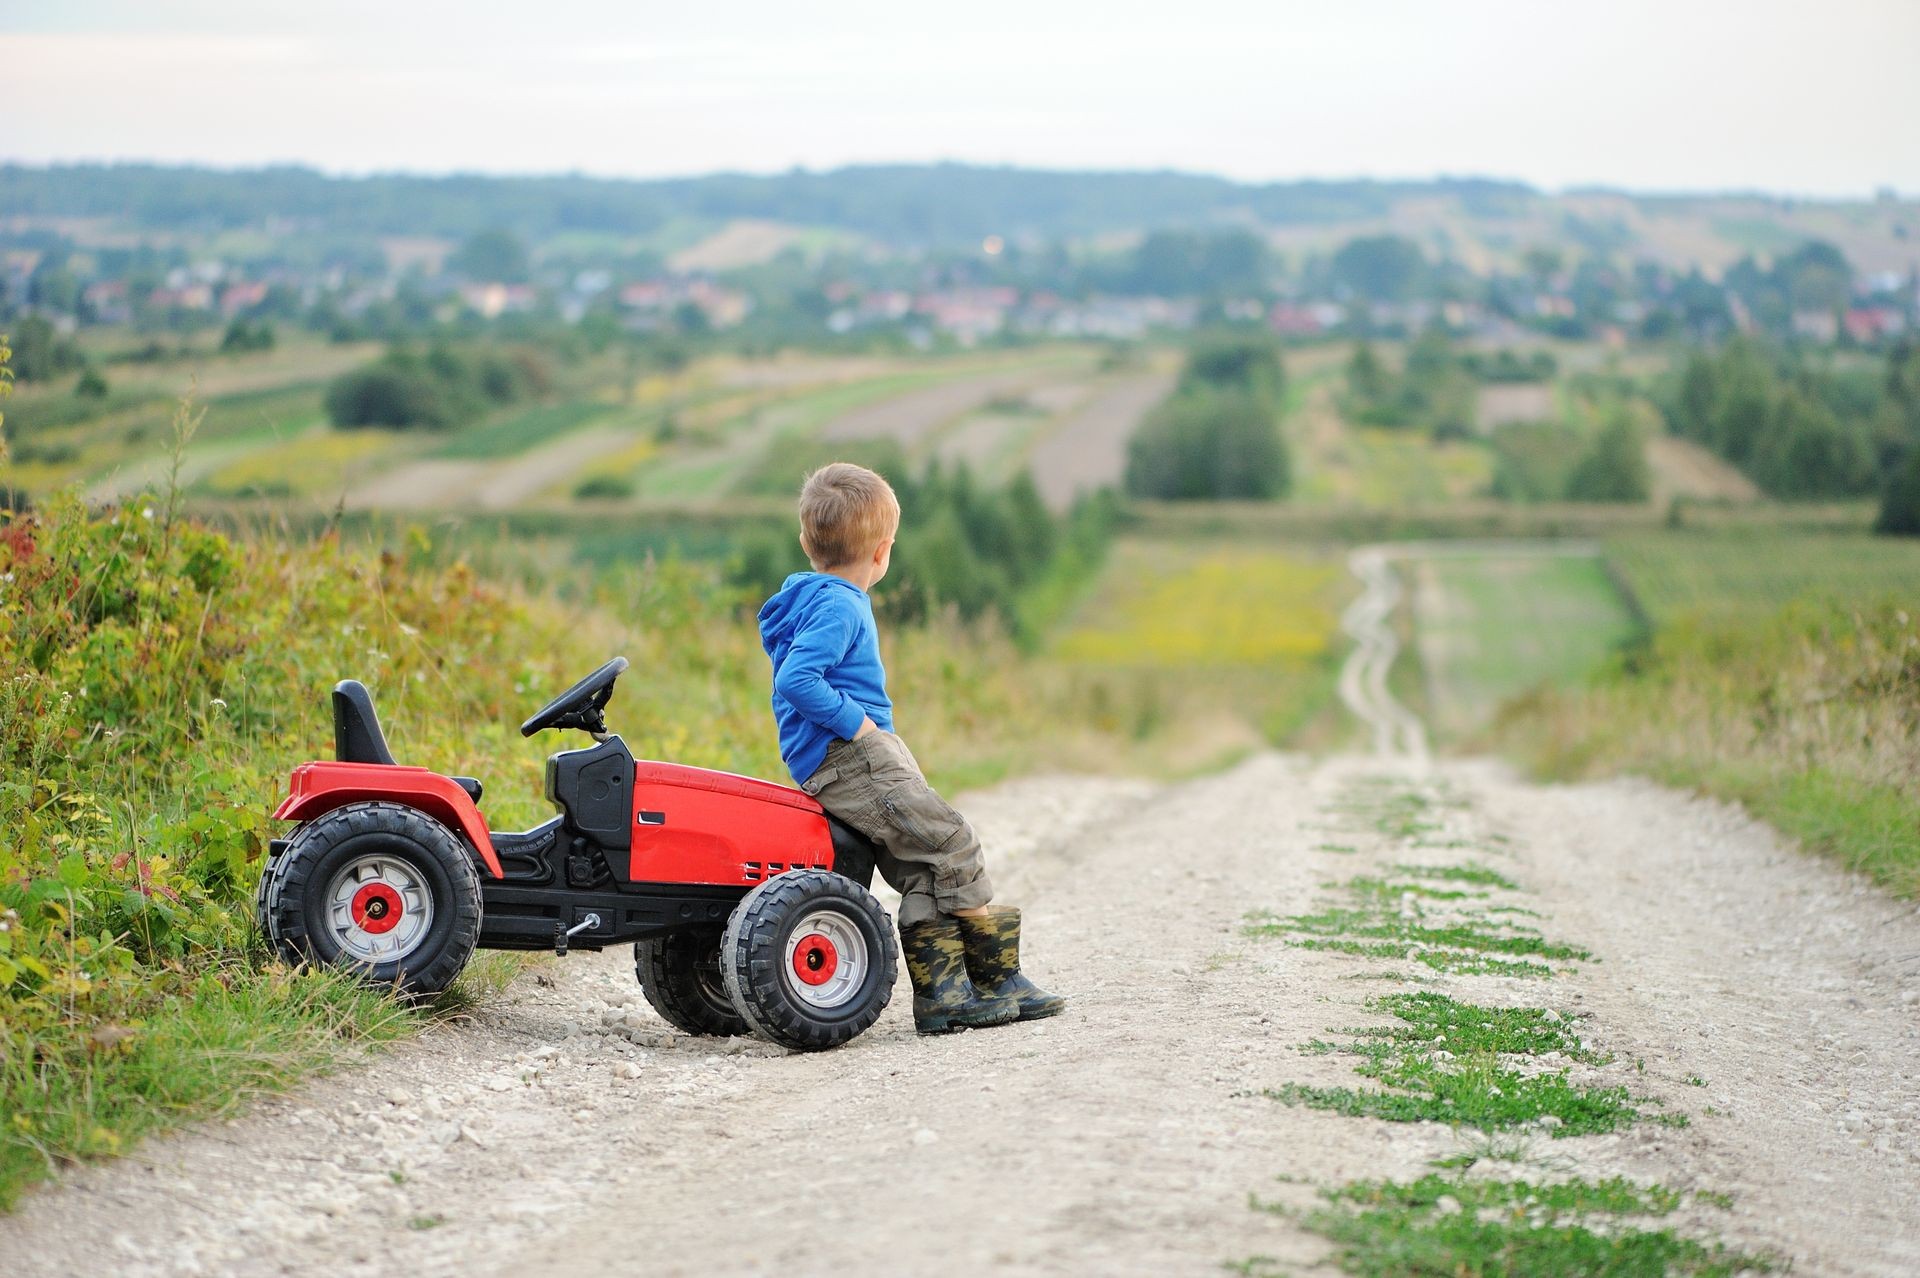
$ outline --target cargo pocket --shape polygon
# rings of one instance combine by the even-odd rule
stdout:
[[[891,824],[909,839],[929,853],[941,852],[965,827],[965,820],[959,813],[923,783],[915,782],[894,787],[882,796],[882,806]]]
[[[839,768],[829,765],[823,765],[799,785],[800,790],[810,797],[817,797],[822,789],[839,779],[840,773]]]

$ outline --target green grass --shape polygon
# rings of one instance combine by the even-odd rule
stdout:
[[[1509,891],[1519,891],[1517,885],[1498,872],[1486,867],[1477,865],[1437,866],[1400,863],[1393,867],[1397,872],[1423,878],[1430,878],[1448,882],[1458,882],[1498,888]]]
[[[1343,905],[1285,917],[1262,911],[1249,912],[1242,931],[1250,937],[1284,939],[1291,947],[1377,959],[1406,959],[1439,971],[1537,978],[1555,974],[1549,963],[1590,959],[1590,953],[1581,947],[1544,938],[1538,931],[1515,920],[1532,912],[1510,904],[1491,902],[1491,892],[1429,886],[1425,883],[1360,876],[1324,886],[1345,896]],[[1437,876],[1440,882],[1461,882],[1477,888],[1514,891],[1511,881],[1481,866],[1422,867],[1398,866],[1413,879]]]
[[[0,1211],[9,1208],[25,1185],[55,1172],[69,1160],[122,1152],[148,1133],[190,1119],[229,1114],[260,1093],[282,1089],[301,1076],[336,1062],[344,1047],[379,1043],[406,1032],[432,1012],[412,1011],[346,977],[331,973],[257,972],[240,966],[209,968],[149,1009],[137,1026],[103,1025],[91,1030],[86,1051],[64,1069],[9,1051],[0,1062],[0,1089],[9,1121],[0,1126]]]
[[[1363,778],[1349,784],[1337,800],[1325,809],[1330,813],[1359,820],[1386,837],[1418,845],[1425,836],[1442,832],[1446,826],[1440,818],[1445,812],[1460,810],[1465,803],[1441,786],[1411,788],[1398,778]]]
[[[1771,1256],[1738,1252],[1717,1242],[1696,1240],[1653,1221],[1672,1214],[1683,1202],[1682,1194],[1659,1185],[1640,1186],[1622,1179],[1538,1182],[1429,1175],[1412,1182],[1360,1181],[1321,1191],[1321,1204],[1303,1212],[1255,1198],[1253,1207],[1292,1218],[1335,1245],[1330,1262],[1344,1272],[1366,1278],[1600,1278],[1728,1278],[1743,1272],[1772,1272],[1779,1263]],[[1278,1273],[1271,1263],[1257,1257],[1227,1266],[1246,1275]]]
[[[1456,740],[1485,725],[1503,702],[1533,685],[1575,686],[1639,633],[1638,620],[1597,558],[1580,556],[1510,556],[1492,553],[1469,556],[1449,555],[1407,562],[1402,571],[1412,577],[1417,644],[1429,721],[1440,740]]]
[[[536,406],[483,425],[462,430],[450,437],[433,455],[451,459],[494,460],[515,456],[580,428],[613,411],[613,406],[590,400]]]
[[[1620,1130],[1643,1117],[1625,1086],[1596,1087],[1573,1084],[1566,1069],[1517,1069],[1515,1058],[1533,1060],[1552,1054],[1582,1064],[1600,1067],[1612,1059],[1583,1045],[1572,1017],[1541,1008],[1488,1008],[1462,1003],[1436,992],[1396,993],[1368,1001],[1368,1009],[1392,1016],[1398,1024],[1346,1030],[1348,1041],[1340,1045],[1314,1040],[1305,1050],[1318,1054],[1338,1052],[1360,1057],[1355,1072],[1379,1084],[1375,1088],[1330,1087],[1288,1084],[1261,1093],[1282,1103],[1395,1122],[1443,1122],[1489,1132],[1542,1128],[1555,1139]],[[1660,1116],[1658,1121],[1685,1122]]]
[[[1655,625],[1689,621],[1706,624],[1766,624],[1790,603],[1830,603],[1845,608],[1867,607],[1889,599],[1920,603],[1920,540],[1749,524],[1741,527],[1650,531],[1612,537],[1604,545],[1608,560]]]

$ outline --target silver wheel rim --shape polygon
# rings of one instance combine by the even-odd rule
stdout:
[[[344,957],[370,965],[404,960],[418,948],[430,930],[434,916],[432,895],[423,874],[409,863],[391,855],[377,854],[358,857],[335,874],[327,894],[327,924]],[[397,911],[397,921],[385,922]]]
[[[824,1009],[839,1008],[852,1000],[864,985],[870,962],[866,939],[854,921],[838,911],[821,909],[804,916],[789,933],[782,973],[786,986],[792,994],[807,1005]],[[818,984],[802,979],[798,972],[808,962],[802,947],[820,937],[831,947],[834,957],[832,973]]]

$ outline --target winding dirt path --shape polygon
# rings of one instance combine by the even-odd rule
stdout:
[[[1392,754],[1313,761],[1264,753],[1216,776],[1169,785],[1085,778],[1033,777],[962,799],[989,847],[1003,895],[1026,906],[1029,968],[1075,1000],[1061,1019],[928,1041],[912,1034],[904,987],[874,1030],[837,1053],[792,1056],[748,1040],[696,1040],[669,1033],[640,1000],[625,954],[581,955],[543,967],[473,1015],[226,1122],[150,1143],[117,1163],[81,1169],[0,1221],[0,1266],[9,1274],[569,1275],[584,1272],[671,1274],[1198,1274],[1258,1254],[1300,1273],[1326,1273],[1327,1245],[1283,1216],[1249,1209],[1249,1195],[1306,1204],[1313,1184],[1422,1175],[1475,1140],[1443,1123],[1395,1124],[1279,1105],[1260,1093],[1283,1084],[1354,1085],[1350,1060],[1299,1050],[1310,1040],[1374,1017],[1363,1005],[1383,975],[1484,1004],[1554,1006],[1614,1061],[1586,1073],[1691,1120],[1560,1141],[1536,1132],[1494,1174],[1615,1176],[1732,1196],[1732,1208],[1683,1207],[1676,1228],[1790,1259],[1801,1274],[1886,1276],[1920,1273],[1920,912],[1794,850],[1736,810],[1637,782],[1540,788],[1493,764],[1416,759],[1406,714],[1383,691],[1392,570],[1382,555],[1356,558],[1374,602],[1348,618],[1363,640],[1343,686]],[[1591,948],[1596,958],[1547,981],[1436,974],[1414,962],[1309,951],[1247,934],[1248,911],[1298,912],[1325,903],[1327,882],[1409,861],[1492,860],[1519,885],[1542,933]],[[1412,794],[1432,803],[1432,822],[1414,833],[1368,817],[1355,795]]]

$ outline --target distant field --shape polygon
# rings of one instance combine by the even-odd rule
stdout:
[[[1505,700],[1540,684],[1564,687],[1578,682],[1639,631],[1638,621],[1597,555],[1553,554],[1548,546],[1545,554],[1461,553],[1405,560],[1400,567],[1409,581],[1428,722],[1441,740],[1458,739],[1484,726]]]
[[[1356,426],[1342,418],[1336,399],[1338,373],[1324,372],[1295,384],[1289,394],[1289,409],[1281,426],[1292,447],[1294,502],[1397,509],[1416,503],[1450,503],[1484,495],[1491,485],[1493,468],[1491,452],[1478,440],[1433,441],[1425,431]]]
[[[1799,599],[1862,607],[1890,599],[1920,610],[1920,542],[1854,533],[1772,527],[1757,523],[1738,527],[1624,533],[1607,539],[1606,555],[1651,621],[1662,624],[1689,616],[1709,621],[1760,619]]]
[[[1085,602],[1058,633],[1048,655],[1064,669],[1096,720],[1141,740],[1152,736],[1166,755],[1153,761],[1156,768],[1178,771],[1202,766],[1248,748],[1290,740],[1330,700],[1339,647],[1338,616],[1355,589],[1341,556],[1326,549],[1231,542],[1129,539],[1118,543]]]

